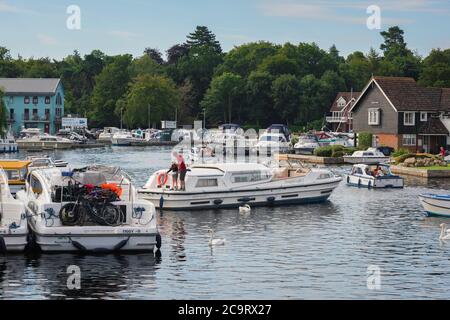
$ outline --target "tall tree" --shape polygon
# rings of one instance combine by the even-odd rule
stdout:
[[[156,62],[156,63],[160,65],[164,64],[164,60],[160,51],[159,50],[159,49],[147,47],[144,51],[145,54]]]
[[[420,76],[419,83],[423,85],[429,86],[442,87],[446,87],[450,88],[450,49],[443,50],[439,49],[434,49],[430,52],[429,56],[424,59],[423,63],[422,72]]]
[[[118,126],[120,118],[119,120],[114,112],[116,107],[116,101],[118,100],[126,93],[129,81],[130,81],[129,68],[132,59],[132,55],[121,55],[114,57],[113,62],[106,66],[96,78],[96,84],[94,88],[91,100],[92,108],[91,116],[94,123],[101,126]]]
[[[242,117],[241,110],[239,102],[239,98],[243,92],[244,82],[242,78],[238,75],[226,72],[212,80],[211,85],[206,94],[203,101],[201,103],[202,108],[206,108],[206,115],[211,122],[216,123],[220,123],[222,118],[224,123],[228,122],[239,121]]]
[[[289,75],[285,74],[280,76],[273,81],[272,88],[272,92],[274,103],[274,109],[278,117],[272,120],[283,123],[292,124],[300,108],[301,98],[301,86],[299,80],[293,75]]]
[[[181,58],[188,55],[189,50],[189,46],[186,44],[175,44],[170,48],[166,51],[167,55],[167,63],[170,64],[174,64],[178,62],[180,58]]]
[[[158,123],[162,120],[170,120],[174,119],[176,111],[179,107],[180,101],[180,95],[173,82],[167,77],[159,75],[150,75],[146,74],[139,76],[134,80],[126,97],[126,106],[125,119],[129,127],[147,127],[149,119],[147,117],[148,112],[150,107],[151,123]]]
[[[217,53],[222,53],[221,45],[216,39],[215,34],[210,31],[207,26],[197,26],[195,31],[191,33],[187,37],[186,45],[187,44],[189,48],[198,47],[208,47],[213,49]]]

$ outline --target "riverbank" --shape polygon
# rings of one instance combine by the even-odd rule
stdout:
[[[308,155],[286,154],[277,154],[276,156],[279,161],[285,160],[286,161],[296,162],[301,162],[317,164],[331,165],[344,164],[344,158],[342,157],[320,157],[312,155]]]
[[[392,165],[391,170],[394,174],[414,176],[429,179],[450,178],[450,167],[441,167],[443,168],[435,167],[419,167],[417,168],[397,166],[398,165]]]

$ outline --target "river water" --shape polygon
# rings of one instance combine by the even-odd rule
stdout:
[[[236,209],[194,212],[163,212],[158,218],[162,239],[161,258],[150,254],[85,255],[71,254],[45,254],[31,255],[17,254],[0,257],[0,299],[60,299],[64,298],[91,299],[240,299],[379,299],[388,298],[401,299],[450,298],[450,243],[439,242],[439,225],[446,219],[425,217],[417,197],[420,193],[432,191],[446,192],[450,185],[450,180],[428,182],[416,179],[406,181],[407,187],[402,190],[369,190],[347,187],[343,181],[326,203],[270,208],[253,208],[250,216],[242,217]],[[108,147],[98,149],[59,151],[49,155],[80,166],[93,163],[119,165],[131,175],[138,186],[142,185],[150,173],[157,169],[169,167],[170,147]],[[81,290],[67,289],[67,269],[71,264],[81,268]],[[207,231],[214,228],[217,236],[226,238],[226,246],[211,249],[208,245],[209,237]],[[369,289],[367,283],[369,267],[380,271],[379,286]],[[350,167],[335,167],[334,172],[345,174]],[[22,153],[12,157],[25,157]]]

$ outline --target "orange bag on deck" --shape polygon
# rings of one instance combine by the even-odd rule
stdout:
[[[101,188],[105,190],[105,189],[110,190],[113,192],[120,198],[122,194],[123,189],[116,184],[114,183],[105,183],[101,185]]]

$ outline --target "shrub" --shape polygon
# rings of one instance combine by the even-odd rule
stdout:
[[[315,149],[314,152],[315,155],[321,157],[331,157],[333,152],[331,146],[323,146],[325,147],[320,147]]]
[[[372,146],[372,142],[373,136],[371,133],[363,132],[362,132],[358,134],[358,146],[363,149],[366,149],[371,147]]]
[[[291,139],[292,146],[293,145],[294,145],[298,142],[299,138],[300,137],[296,136],[293,135]]]
[[[345,155],[343,151],[335,151],[332,153],[332,157],[335,158],[343,157]]]
[[[402,155],[410,153],[409,150],[405,149],[400,149],[392,153],[392,157],[396,158],[397,157],[402,156]]]

